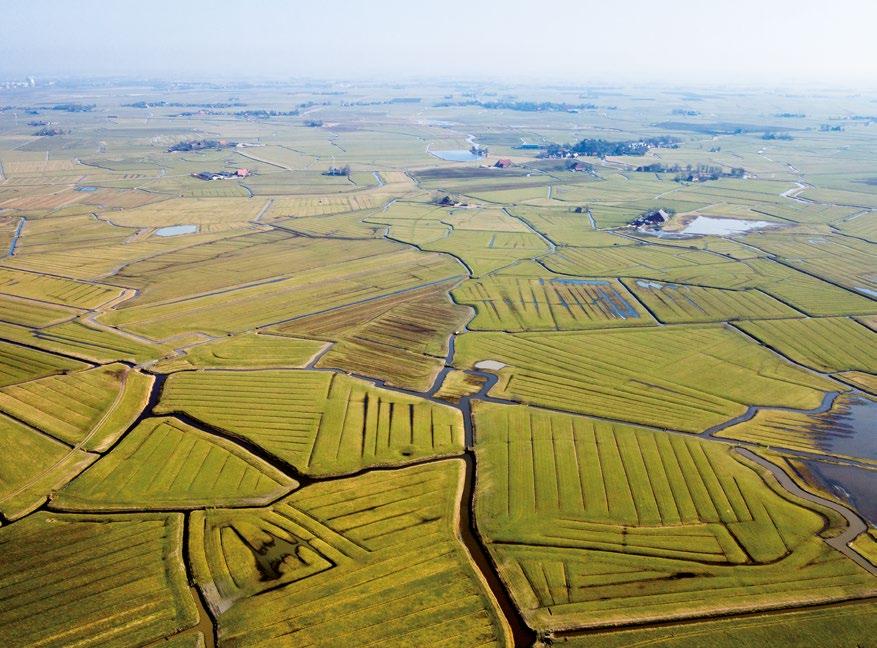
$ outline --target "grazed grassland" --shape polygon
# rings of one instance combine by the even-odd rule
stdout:
[[[156,359],[168,351],[168,346],[160,343],[154,343],[141,337],[134,337],[106,328],[95,328],[79,320],[54,325],[38,331],[25,342],[52,351],[65,353],[93,362],[111,363],[118,361],[124,361],[141,363]]]
[[[625,280],[625,285],[664,323],[706,322],[797,317],[800,313],[765,293],[757,289],[729,290],[644,280]]]
[[[477,450],[481,472],[478,481],[479,526],[517,603],[532,626],[544,629],[617,624],[637,620],[672,618],[842,599],[875,591],[872,578],[818,538],[827,519],[787,495],[771,478],[736,456],[729,446],[522,407],[478,403],[476,408]]]
[[[619,281],[611,279],[577,279],[565,277],[529,277],[494,276],[480,280],[467,282],[452,292],[457,301],[474,306],[478,315],[468,326],[473,330],[536,331],[541,330],[571,330],[620,326],[652,325],[654,321]]]
[[[837,384],[783,362],[767,350],[751,343],[738,333],[722,327],[693,327],[552,334],[524,334],[472,333],[459,337],[457,348],[459,365],[472,367],[477,361],[493,359],[509,365],[500,371],[500,381],[490,395],[582,413],[676,429],[697,432],[743,413],[748,405],[778,405],[800,408],[816,408],[822,400],[822,391],[834,391]]]
[[[873,601],[849,603],[820,609],[807,609],[784,612],[775,612],[741,618],[707,621],[691,624],[590,634],[586,636],[558,640],[557,644],[571,648],[626,648],[632,646],[672,646],[676,648],[734,648],[741,645],[770,645],[776,648],[797,648],[803,645],[831,645],[840,648],[856,648],[861,645],[861,638],[872,636],[877,629],[877,619],[873,613]]]
[[[87,309],[94,308],[121,295],[121,289],[102,285],[74,281],[52,276],[0,268],[0,293],[50,302],[61,305]]]
[[[0,295],[0,321],[18,325],[39,328],[76,316],[77,311],[47,303],[3,295]]]
[[[247,333],[236,336],[221,338],[186,349],[184,356],[161,361],[152,367],[156,370],[165,372],[201,368],[282,368],[303,367],[319,352],[325,347],[325,343],[315,340],[310,340],[255,333]]]
[[[50,491],[66,483],[97,459],[96,455],[73,449],[57,440],[0,412],[0,439],[5,450],[0,455],[0,510],[7,519],[16,519],[32,511],[43,503]]]
[[[847,370],[855,370],[877,373],[877,347],[874,343],[874,333],[861,324],[850,318],[809,318],[796,320],[740,322],[738,326],[752,336],[795,361],[821,371],[832,372]]]
[[[71,510],[109,510],[185,508],[238,505],[251,506],[266,503],[297,486],[295,481],[234,443],[200,430],[173,418],[150,418],[140,423],[115,448],[56,495],[52,503],[53,507]]]
[[[254,327],[278,323],[300,316],[361,300],[389,295],[395,291],[409,289],[461,274],[458,264],[438,255],[425,255],[409,249],[352,260],[346,260],[327,257],[325,265],[302,272],[294,276],[260,284],[169,303],[139,306],[111,312],[100,318],[107,323],[158,339],[186,332],[200,331],[216,334],[244,331]]]
[[[76,445],[86,450],[103,451],[130,425],[145,406],[153,379],[141,373],[117,364],[109,365],[59,376],[52,376],[0,389],[0,411],[69,445]]]
[[[470,309],[452,304],[446,292],[457,282],[451,281],[368,302],[297,319],[270,330],[285,335],[295,335],[333,341],[333,346],[317,363],[318,367],[337,368],[381,379],[392,385],[419,390],[427,390],[445,361],[448,336],[463,326],[470,317]]]
[[[459,459],[393,471],[373,472],[359,477],[313,485],[267,509],[236,511],[210,511],[193,516],[190,540],[196,580],[219,615],[220,641],[243,646],[271,646],[286,640],[298,645],[353,645],[366,641],[403,646],[493,646],[505,643],[504,632],[483,585],[475,575],[455,531],[457,498],[463,466]]]
[[[197,624],[197,613],[187,585],[181,557],[182,514],[140,514],[136,516],[113,516],[61,515],[41,511],[7,528],[0,529],[0,549],[4,558],[0,563],[0,597],[11,602],[0,609],[0,640],[4,645],[59,646],[65,645],[126,647],[156,641]]]
[[[864,406],[864,397],[858,395],[840,394],[828,411],[812,414],[775,410],[759,410],[752,419],[728,427],[717,434],[721,437],[756,443],[765,447],[784,448],[821,454],[847,454],[836,448],[836,442],[839,438],[859,432],[856,421],[852,419],[851,408]]]
[[[0,107],[0,646],[295,647],[633,645],[871,645],[877,580],[864,562],[877,560],[875,533],[845,533],[860,526],[844,508],[815,508],[796,488],[872,519],[872,395],[877,395],[877,183],[873,93],[820,89],[819,95],[726,89],[601,88],[438,82],[146,83],[105,80],[14,88]],[[623,156],[545,157],[549,143],[632,142],[667,135],[674,143]],[[764,221],[769,226],[720,236],[679,234],[697,216]],[[656,209],[674,213],[659,233],[631,223]],[[488,146],[486,157],[454,163],[435,153]],[[64,132],[40,137],[25,110]],[[213,182],[192,175],[245,168],[249,172]]]
[[[237,372],[229,371],[183,372],[169,376],[157,413],[183,412],[225,431],[230,435],[251,441],[305,473],[320,475],[352,472],[367,466],[404,464],[418,458],[460,453],[463,445],[462,418],[459,411],[412,396],[374,387],[364,381],[328,372],[262,370]]]
[[[84,367],[85,365],[77,361],[10,343],[0,340],[0,387]]]

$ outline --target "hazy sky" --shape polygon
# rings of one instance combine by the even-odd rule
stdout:
[[[33,75],[150,75],[174,78],[234,77],[238,78],[438,76],[580,82],[629,81],[740,83],[834,83],[873,88],[877,83],[877,3],[873,0],[754,0],[287,0],[0,0],[0,79]]]

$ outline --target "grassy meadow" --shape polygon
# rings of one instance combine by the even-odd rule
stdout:
[[[405,646],[592,646],[871,645],[877,556],[868,503],[874,458],[870,434],[877,388],[877,166],[873,93],[606,86],[523,86],[505,82],[162,82],[108,79],[0,89],[0,427],[0,640],[2,646]],[[714,234],[686,232],[695,223],[709,223]],[[633,224],[648,217],[668,220],[655,228]],[[821,479],[812,465],[831,467],[833,480]]]

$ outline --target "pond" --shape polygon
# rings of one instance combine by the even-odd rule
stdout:
[[[821,415],[815,426],[819,433],[819,444],[824,450],[833,454],[877,460],[877,402],[858,394],[842,398],[836,407]]]
[[[195,225],[177,225],[173,226],[163,227],[156,230],[155,234],[159,236],[166,237],[193,233],[197,232],[198,227]]]
[[[698,216],[682,230],[682,234],[713,235],[721,236],[742,233],[752,230],[764,228],[772,225],[772,223],[764,221],[758,221],[727,218],[720,218],[704,216]]]
[[[445,161],[463,162],[477,160],[481,158],[474,154],[470,150],[452,150],[436,151],[430,150],[429,153]]]
[[[804,476],[815,485],[835,495],[849,503],[859,514],[872,524],[877,525],[877,498],[873,497],[877,489],[877,470],[857,466],[837,464],[820,461],[803,461],[809,474]]]

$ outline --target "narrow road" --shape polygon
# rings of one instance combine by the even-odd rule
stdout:
[[[779,194],[782,197],[787,198],[799,203],[807,205],[814,204],[814,201],[807,199],[798,197],[799,194],[810,187],[807,185],[800,182],[795,182],[796,186]]]

